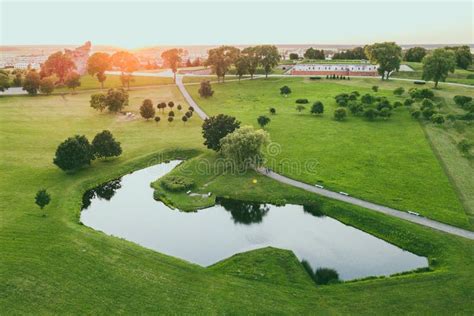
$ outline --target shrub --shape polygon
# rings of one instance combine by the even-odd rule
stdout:
[[[378,113],[378,115],[386,120],[387,119],[392,115],[392,112],[390,108],[385,107],[381,109]]]
[[[457,95],[453,97],[454,102],[459,106],[464,108],[464,105],[467,103],[472,101],[472,97],[466,96]]]
[[[462,153],[466,155],[469,154],[471,149],[474,145],[474,144],[470,142],[466,139],[462,139],[457,145],[457,147],[461,152]]]
[[[309,103],[309,100],[307,99],[297,99],[295,102],[295,103],[300,104],[305,104]]]
[[[50,195],[47,191],[46,189],[42,189],[38,191],[35,197],[35,203],[42,209],[47,205],[49,204],[51,199]]]
[[[274,108],[270,108],[269,110],[270,114],[275,115],[276,113],[276,109]]]
[[[404,103],[405,106],[410,106],[416,101],[413,99],[409,98],[405,100]]]
[[[378,111],[372,108],[367,108],[363,113],[364,117],[369,120],[374,120],[378,115],[379,114]]]
[[[365,104],[371,104],[375,101],[373,96],[369,94],[366,94],[361,97],[361,102]]]
[[[213,96],[214,90],[213,92],[212,87],[210,81],[202,81],[200,85],[199,91],[198,91],[201,97],[206,98]]]
[[[421,104],[421,110],[424,110],[430,108],[428,109],[433,109],[434,107],[434,103],[429,99],[424,99]]]
[[[148,120],[149,119],[154,117],[155,115],[155,109],[154,109],[152,101],[149,99],[145,99],[142,104],[140,108],[140,113],[142,117]]]
[[[53,78],[49,77],[44,77],[46,78],[41,79],[39,87],[40,92],[44,94],[49,95],[54,91],[54,87],[55,87]]]
[[[164,178],[163,178],[160,183],[163,188],[169,191],[176,192],[178,192],[188,190],[194,186],[194,180],[190,178],[182,176],[168,176]]]
[[[421,115],[421,111],[417,109],[413,109],[415,110],[411,111],[411,116],[416,119],[419,119]]]
[[[373,85],[375,86],[372,86],[372,89],[374,92],[378,92],[379,88],[377,85]]]
[[[435,124],[443,124],[445,121],[445,119],[443,115],[441,114],[433,114],[431,117],[431,121]]]
[[[322,114],[324,111],[324,106],[322,102],[318,101],[317,101],[313,103],[311,110],[311,114]]]
[[[339,121],[342,121],[347,115],[346,109],[342,107],[338,107],[340,108],[336,108],[334,112],[334,118]]]
[[[120,143],[115,140],[111,132],[106,129],[95,136],[92,142],[92,151],[95,158],[103,158],[116,157],[121,155],[122,149]]]
[[[318,80],[323,79],[321,77],[317,76],[313,76],[309,78],[311,79],[309,80]]]
[[[302,111],[306,109],[305,106],[304,106],[300,104],[296,106],[296,110],[301,113]]]
[[[59,145],[56,151],[55,156],[53,163],[63,170],[68,171],[74,170],[79,168],[85,165],[89,165],[93,157],[93,153],[92,148],[88,140],[85,136],[76,135],[67,139]]]
[[[287,86],[286,85],[280,88],[280,94],[286,96],[292,93],[291,89]]]
[[[394,95],[399,96],[403,95],[403,94],[405,91],[406,90],[402,87],[398,87],[400,88],[396,88],[393,92]]]
[[[429,99],[433,99],[434,97],[434,93],[432,90],[428,89],[421,89],[413,88],[415,89],[410,89],[409,93],[412,98],[417,99],[422,99],[426,98]]]
[[[395,103],[394,101],[393,107],[396,108],[402,106],[402,103],[400,101],[396,101]]]
[[[430,119],[435,113],[436,115],[436,111],[431,108],[424,108],[426,109],[422,110],[422,114],[425,119]]]
[[[269,118],[265,116],[259,116],[257,119],[258,124],[263,128],[271,121],[270,118]]]
[[[350,103],[349,104],[349,109],[353,115],[357,115],[363,112],[364,111],[364,107],[360,104],[354,101]]]
[[[324,285],[338,283],[340,282],[339,277],[339,276],[336,270],[328,268],[318,268],[315,273],[315,277],[314,279],[316,283],[317,284]]]

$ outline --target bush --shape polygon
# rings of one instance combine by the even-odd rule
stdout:
[[[194,186],[194,180],[190,178],[182,176],[167,176],[161,180],[161,186],[168,191],[177,192],[188,190]]]
[[[415,110],[411,111],[411,116],[416,119],[419,119],[421,115],[421,111],[417,109],[413,109]]]
[[[276,109],[274,108],[270,108],[269,110],[270,114],[275,115],[276,113]]]
[[[467,103],[472,101],[472,97],[466,96],[457,95],[453,97],[454,102],[459,106],[464,108],[464,105]]]
[[[363,113],[364,117],[369,120],[374,120],[378,115],[379,114],[378,111],[372,108],[367,108]]]
[[[412,98],[415,99],[425,99],[425,98],[429,99],[433,99],[434,97],[434,93],[432,90],[428,89],[421,89],[413,88],[415,89],[410,89],[409,93]]]
[[[353,115],[357,115],[363,112],[364,111],[364,107],[360,104],[354,101],[349,103],[349,109]]]
[[[111,132],[107,130],[105,130],[95,136],[92,142],[92,151],[95,158],[103,158],[116,157],[121,155],[122,149],[120,143],[115,140]]]
[[[309,80],[318,80],[323,79],[321,77],[317,76],[313,76],[309,78],[311,79]]]
[[[44,77],[46,78],[41,79],[39,87],[40,92],[44,94],[49,95],[54,91],[54,87],[55,87],[53,78],[49,77]]]
[[[305,104],[309,103],[309,100],[307,99],[297,99],[295,102],[295,103],[300,104]]]
[[[82,136],[77,135],[67,139],[59,145],[56,151],[55,156],[53,163],[63,170],[68,171],[74,170],[79,168],[85,165],[90,165],[90,163],[93,158],[93,154],[92,147],[86,137],[82,135]]]
[[[468,155],[469,154],[471,149],[474,145],[466,139],[462,139],[457,145],[457,147],[464,155]]]
[[[393,94],[399,96],[403,95],[403,94],[405,91],[406,90],[402,87],[398,87],[400,88],[396,88],[393,92]]]
[[[315,273],[315,277],[314,279],[316,283],[317,284],[324,285],[338,283],[340,282],[339,277],[339,276],[336,270],[328,268],[318,268]]]
[[[198,91],[201,97],[207,98],[213,96],[214,90],[213,92],[212,87],[210,81],[202,81],[200,85],[199,91]]]
[[[441,114],[433,114],[431,117],[431,121],[435,124],[443,124],[445,121],[445,119],[443,115]]]
[[[334,118],[339,121],[341,121],[347,116],[347,112],[345,108],[341,107],[337,108],[336,108],[334,112]]]
[[[317,101],[313,103],[311,110],[311,114],[322,114],[324,111],[324,106],[322,102],[318,101]]]
[[[424,108],[426,109],[422,110],[422,114],[425,119],[431,119],[431,118],[435,113],[436,115],[436,111],[431,108]]]
[[[429,109],[433,109],[434,107],[434,103],[429,99],[424,99],[421,104],[421,110]]]
[[[375,100],[375,99],[372,95],[368,94],[366,94],[361,97],[361,102],[365,104],[372,104]]]
[[[283,95],[287,96],[287,95],[291,94],[292,91],[291,90],[288,86],[284,85],[286,86],[281,87],[280,90],[280,94]]]
[[[373,85],[375,86],[372,86],[372,89],[374,92],[378,92],[379,88],[377,85]]]
[[[404,105],[407,106],[411,106],[415,101],[414,99],[408,98],[410,99],[407,99],[404,101]]]
[[[396,101],[395,103],[394,101],[393,107],[396,108],[402,106],[402,103],[400,101]]]

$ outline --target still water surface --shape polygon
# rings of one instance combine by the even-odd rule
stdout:
[[[370,276],[387,275],[428,266],[427,259],[411,253],[357,229],[347,226],[336,220],[320,214],[314,209],[297,205],[276,206],[267,204],[249,203],[225,199],[218,199],[218,205],[192,213],[187,213],[171,209],[162,203],[154,200],[150,183],[172,170],[180,161],[171,161],[140,170],[86,192],[84,196],[84,206],[80,220],[86,225],[107,234],[120,237],[148,248],[204,266],[210,265],[238,253],[269,246],[292,250],[299,259],[308,261],[313,268],[324,267],[335,269],[342,280],[346,280]]]

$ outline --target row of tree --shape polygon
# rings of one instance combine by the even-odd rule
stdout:
[[[463,46],[445,47],[446,50],[453,51],[455,59],[456,66],[462,69],[468,69],[472,64],[472,55],[469,46],[465,45]],[[422,47],[412,47],[405,52],[404,56],[404,60],[410,62],[422,62],[423,58],[430,52],[428,50]]]
[[[277,47],[272,45],[258,45],[260,46],[248,47],[242,50],[232,46],[223,46],[209,50],[208,53],[208,58],[205,64],[211,67],[216,76],[223,81],[225,80],[225,76],[233,65],[235,67],[237,76],[240,78],[248,73],[252,79],[254,75],[259,67],[263,68],[266,78],[268,75],[275,66],[277,66],[280,60],[280,56]]]

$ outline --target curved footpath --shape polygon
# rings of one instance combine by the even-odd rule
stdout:
[[[283,176],[272,171],[268,171],[264,168],[258,168],[257,171],[261,174],[269,177],[279,182],[330,198],[372,210],[381,213],[399,218],[444,232],[473,240],[474,240],[474,232],[449,225],[423,217],[411,214],[381,205],[369,202],[363,200],[320,188]],[[209,117],[207,115],[193,99],[188,92],[185,87],[182,80],[183,76],[177,76],[176,83],[179,89],[190,106],[194,107],[195,111],[203,120]]]

